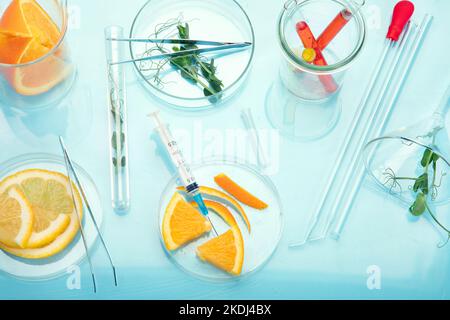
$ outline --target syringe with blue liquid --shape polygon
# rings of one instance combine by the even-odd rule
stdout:
[[[197,183],[195,178],[181,151],[167,126],[160,119],[158,111],[149,114],[154,118],[157,133],[158,133],[162,143],[166,149],[170,157],[170,159],[177,170],[180,178],[186,191],[197,204],[201,214],[208,218],[216,237],[218,234],[210,219],[208,210],[203,200],[198,183]]]

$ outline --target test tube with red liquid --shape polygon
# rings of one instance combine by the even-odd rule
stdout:
[[[348,22],[349,22],[353,15],[351,11],[347,9],[342,9],[337,15],[325,29],[321,34],[317,40],[318,48],[323,51],[328,45],[336,36]]]
[[[300,21],[302,22],[297,23],[296,28],[297,33],[301,40],[305,48],[309,48],[314,49],[315,53],[314,59],[312,63],[319,66],[326,66],[328,65],[322,53],[322,51],[319,47],[317,42],[309,26],[305,21]],[[336,91],[338,87],[334,79],[331,75],[319,75],[319,78],[327,92],[332,93]]]

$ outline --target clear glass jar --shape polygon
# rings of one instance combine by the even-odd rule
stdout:
[[[364,19],[359,9],[363,3],[343,0],[289,0],[284,6],[278,21],[278,38],[282,53],[283,59],[280,69],[280,76],[283,83],[290,92],[299,97],[308,100],[322,100],[336,94],[342,88],[345,71],[360,53],[365,39],[366,31]],[[301,41],[296,28],[297,24],[303,21],[307,23],[315,38],[319,42],[323,31],[336,16],[342,13],[348,21],[336,36],[321,52],[327,65],[318,65],[314,63],[309,63],[302,58],[302,54],[306,48]]]
[[[68,15],[67,0],[36,0],[40,7],[47,13],[57,26],[60,32],[60,37],[56,45],[42,56],[35,60],[24,63],[14,64],[0,63],[0,103],[7,107],[19,109],[23,111],[34,109],[51,105],[59,101],[68,93],[74,81],[76,73],[76,68],[70,57],[69,48],[67,42]],[[12,0],[0,0],[0,17],[4,14]]]
[[[279,76],[274,82],[267,95],[265,108],[267,117],[272,126],[278,130],[282,135],[295,140],[305,141],[316,140],[325,136],[334,128],[338,121],[342,108],[339,93],[343,86],[345,72],[359,55],[365,41],[366,33],[365,21],[360,10],[364,3],[363,1],[349,0],[288,0],[284,5],[277,24],[278,41],[281,48],[282,57],[279,69]]]

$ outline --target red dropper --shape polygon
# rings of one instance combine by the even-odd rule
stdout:
[[[405,26],[410,19],[414,11],[414,4],[410,1],[404,0],[397,3],[394,9],[391,23],[387,34],[387,38],[393,41],[398,41],[399,37],[401,34]]]

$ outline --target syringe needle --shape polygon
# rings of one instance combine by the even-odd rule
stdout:
[[[215,233],[216,236],[218,236],[218,233],[213,224],[210,218],[208,209],[207,208],[203,200],[203,199],[202,195],[198,192],[197,193],[193,195],[193,198],[196,203],[197,203],[199,210],[203,216],[204,215],[207,218],[211,225],[214,233]]]
[[[208,214],[207,218],[210,223],[212,227],[213,231],[214,232],[216,237],[218,236],[218,233],[214,226],[214,225],[211,220]]]

